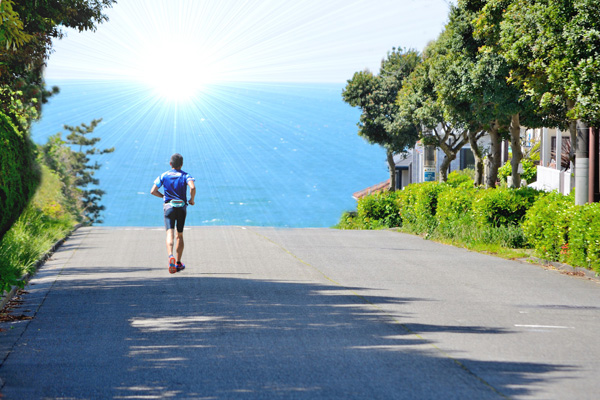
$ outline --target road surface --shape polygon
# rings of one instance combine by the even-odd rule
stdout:
[[[600,392],[600,344],[600,286],[596,281],[568,276],[533,265],[486,256],[391,231],[344,231],[325,229],[284,229],[249,227],[193,227],[185,231],[184,272],[168,274],[163,229],[94,227],[78,229],[50,259],[31,282],[13,314],[31,316],[31,320],[0,324],[0,391],[6,399],[134,399],[143,398],[220,399],[530,399],[597,399]]]

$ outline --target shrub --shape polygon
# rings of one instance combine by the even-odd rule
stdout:
[[[419,193],[421,184],[408,184],[403,190],[399,192],[397,200],[398,206],[402,220],[403,226],[410,226],[415,224],[417,220],[417,215],[415,207],[416,207],[417,197]]]
[[[529,159],[522,159],[521,163],[523,167],[523,171],[520,178],[529,183],[536,181],[537,175],[537,168],[533,160]],[[501,181],[506,182],[508,177],[512,175],[512,167],[510,161],[507,161],[503,166],[499,168],[498,173],[498,177]]]
[[[467,215],[471,213],[473,200],[473,199],[477,191],[472,185],[467,188],[450,188],[440,193],[438,197],[436,217],[438,224],[441,228],[455,223]]]
[[[437,211],[438,195],[448,186],[445,184],[441,184],[437,182],[425,182],[420,184],[416,199],[415,207],[419,215],[417,218],[424,216],[430,217],[434,217]]]
[[[0,211],[0,239],[19,216],[33,195],[39,181],[39,170],[36,166],[32,142],[27,135],[19,131],[6,115],[0,112]]]
[[[594,203],[574,207],[572,218],[568,233],[568,246],[565,250],[565,261],[574,266],[579,266],[593,269],[600,273],[600,204]]]
[[[402,225],[402,220],[400,216],[400,212],[397,201],[397,192],[383,192],[365,196],[358,201],[357,212],[357,217],[367,229],[373,229],[393,227],[397,227]]]
[[[340,220],[333,228],[338,229],[362,229],[362,225],[357,217],[357,212],[353,211],[347,211],[342,213]]]
[[[402,226],[415,233],[431,233],[437,225],[435,217],[437,210],[438,198],[439,194],[452,187],[444,183],[432,182],[424,182],[426,183],[412,184],[407,186],[398,194],[398,206],[402,220]]]
[[[473,213],[475,218],[480,225],[488,225],[496,227],[520,224],[524,217],[526,212],[533,204],[541,192],[531,188],[526,187],[515,189],[499,188],[482,190],[477,195],[473,204]]]
[[[462,187],[466,188],[474,186],[474,177],[471,175],[474,175],[474,170],[470,169],[458,171],[453,171],[448,175],[447,184],[453,187]]]
[[[590,224],[588,228],[587,241],[588,246],[587,249],[587,258],[589,265],[587,265],[598,274],[600,274],[600,203],[595,203],[589,206],[588,210],[590,215],[588,218]]]
[[[77,221],[75,216],[65,212],[64,206],[66,199],[62,196],[61,183],[58,177],[50,171],[48,167],[43,166],[41,184],[35,195],[24,211],[0,241],[0,292],[7,290],[13,285],[19,284],[20,278],[27,272],[32,272],[33,268],[42,255],[46,253],[55,242],[60,239],[74,227]]]
[[[573,217],[574,200],[572,196],[565,196],[556,192],[550,192],[552,193],[542,194],[527,212],[523,224],[523,229],[527,241],[535,250],[539,256],[553,261],[558,261],[561,257],[561,251],[564,245],[568,243],[568,229]]]

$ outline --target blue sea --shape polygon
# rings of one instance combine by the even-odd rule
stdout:
[[[207,86],[189,101],[173,102],[160,97],[151,89],[139,84],[114,81],[48,81],[48,86],[57,85],[62,90],[44,106],[42,119],[33,126],[32,137],[38,143],[45,143],[48,137],[62,131],[65,138],[64,124],[76,126],[102,117],[102,122],[91,135],[101,138],[98,148],[115,148],[114,152],[93,158],[102,165],[95,175],[105,193],[101,203],[107,208],[103,214],[103,226],[163,226],[161,200],[149,194],[155,177],[169,169],[170,154],[177,152],[184,156],[183,169],[196,179],[197,192],[196,205],[188,207],[187,226],[228,225],[291,227],[329,227],[337,223],[343,211],[356,209],[352,193],[387,179],[388,175],[384,149],[369,144],[356,134],[360,111],[344,103],[340,97],[344,84],[321,84],[247,83]]]

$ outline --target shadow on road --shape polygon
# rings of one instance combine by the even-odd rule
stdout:
[[[104,270],[109,278],[101,280],[86,279],[87,272],[101,273],[102,268],[81,269],[71,268],[54,288],[0,370],[0,376],[7,382],[3,392],[9,398],[65,397],[70,398],[318,398],[369,399],[382,398],[413,399],[417,398],[478,399],[535,395],[529,387],[543,384],[548,373],[567,370],[566,366],[450,359],[427,341],[427,332],[448,332],[467,335],[511,333],[498,328],[481,326],[442,326],[411,324],[405,326],[391,319],[342,287],[310,283],[254,280],[243,277],[188,277],[183,273],[159,279],[130,278],[147,267],[130,267]],[[373,303],[405,304],[409,314],[411,303],[429,299],[381,297],[369,296]],[[490,382],[476,371],[495,377]]]

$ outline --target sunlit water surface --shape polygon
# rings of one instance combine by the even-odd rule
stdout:
[[[370,145],[357,135],[357,122],[360,114],[341,100],[342,84],[244,84],[207,86],[189,101],[179,102],[164,99],[141,85],[112,81],[67,81],[46,83],[61,87],[61,93],[44,106],[43,118],[33,128],[33,140],[43,144],[48,136],[64,131],[63,124],[76,125],[97,118],[104,118],[93,134],[102,138],[99,147],[115,147],[115,152],[96,157],[102,168],[95,173],[102,189],[106,191],[101,203],[106,207],[103,216],[105,226],[163,226],[161,200],[148,194],[154,179],[169,167],[168,163],[171,153],[178,152],[184,156],[184,170],[196,178],[197,194],[195,206],[188,208],[187,225],[251,225],[285,227],[328,227],[337,223],[342,212],[356,207],[351,193],[387,179],[384,151],[379,147]]]

